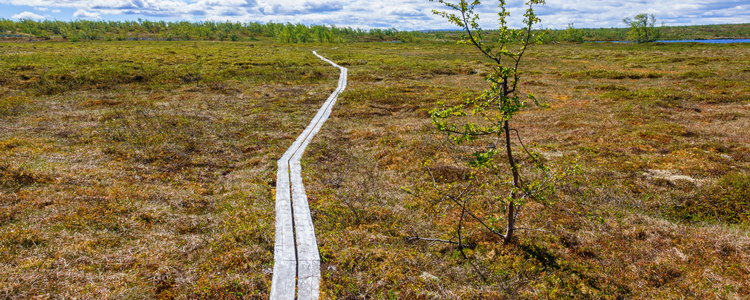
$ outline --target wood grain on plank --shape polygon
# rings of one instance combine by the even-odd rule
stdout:
[[[340,93],[344,91],[347,83],[347,69],[337,65],[314,52],[315,55],[341,70],[337,89],[330,96],[322,106],[310,123],[278,161],[276,200],[276,241],[274,251],[274,272],[271,293],[271,299],[298,299],[319,299],[320,271],[320,257],[315,236],[314,228],[302,179],[300,160],[307,146],[329,117]]]

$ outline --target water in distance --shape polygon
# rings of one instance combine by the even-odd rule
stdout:
[[[750,43],[750,39],[686,39],[684,40],[659,40],[655,42],[660,43],[704,43],[719,44],[742,43]],[[614,43],[632,43],[632,41],[611,41]]]
[[[726,44],[733,43],[750,43],[750,39],[707,39],[703,40],[661,40],[656,42],[669,43],[679,43],[683,42],[702,43]]]

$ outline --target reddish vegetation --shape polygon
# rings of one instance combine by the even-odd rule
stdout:
[[[522,88],[553,106],[549,109],[532,108],[516,117],[525,143],[538,152],[555,171],[578,164],[584,173],[562,180],[550,206],[529,203],[519,218],[521,227],[544,231],[519,231],[516,242],[506,247],[475,220],[464,223],[465,258],[454,244],[418,240],[413,237],[453,240],[460,210],[436,193],[429,169],[441,190],[460,189],[473,180],[479,184],[490,174],[469,175],[466,164],[473,150],[488,144],[454,146],[434,129],[428,114],[441,100],[452,104],[485,88],[481,77],[490,65],[464,47],[451,44],[366,44],[285,46],[261,43],[69,43],[0,44],[0,239],[0,296],[7,298],[207,298],[268,298],[273,258],[275,162],[336,86],[337,72],[310,54],[313,49],[349,69],[349,85],[330,118],[301,161],[322,258],[321,298],[517,298],[670,299],[675,298],[738,299],[750,297],[749,181],[750,75],[747,45],[623,45],[619,44],[545,45],[531,49]],[[502,227],[502,209],[493,198],[503,187],[475,188],[469,205],[488,225]],[[523,164],[532,162],[519,152]]]

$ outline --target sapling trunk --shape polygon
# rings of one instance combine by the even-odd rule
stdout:
[[[503,123],[503,131],[505,135],[505,140],[508,163],[513,176],[513,183],[514,189],[521,187],[520,180],[520,175],[512,152],[512,148],[510,130],[509,121],[506,115],[506,119]],[[504,241],[507,244],[511,242],[515,231],[515,224],[516,202],[517,194],[515,190],[511,192],[511,196],[508,200],[507,209],[507,228]],[[502,84],[502,88],[504,96],[508,96],[508,78],[505,77]]]
[[[507,209],[507,228],[506,233],[504,239],[504,243],[507,244],[511,243],[514,234],[515,228],[515,220],[514,216],[516,207],[515,206],[515,199],[508,200]],[[515,192],[513,192],[512,198],[515,198]]]
[[[521,181],[519,168],[513,156],[509,120],[526,106],[517,86],[519,79],[519,66],[526,50],[532,44],[542,42],[542,36],[532,30],[533,26],[541,21],[535,13],[532,6],[545,4],[545,0],[526,0],[527,9],[524,15],[525,29],[515,30],[508,28],[507,18],[510,14],[506,8],[506,0],[499,0],[500,35],[496,44],[492,45],[483,41],[483,31],[479,25],[479,18],[474,9],[481,4],[480,0],[472,1],[462,0],[452,3],[448,0],[429,0],[442,3],[457,13],[432,11],[446,18],[452,23],[462,28],[466,34],[459,43],[474,45],[486,57],[496,62],[495,72],[486,79],[492,83],[490,88],[485,90],[483,95],[472,99],[468,99],[465,103],[444,109],[437,109],[432,112],[433,121],[439,129],[455,136],[453,139],[459,143],[472,141],[483,136],[493,135],[505,140],[507,160],[513,179],[513,184],[510,195],[506,200],[506,233],[502,235],[493,229],[487,228],[502,238],[505,244],[512,243],[516,228],[515,219],[523,205],[523,200],[531,197]],[[496,154],[494,149],[481,153],[474,153],[477,158],[473,166],[479,169],[489,166],[496,166],[493,158]],[[454,117],[470,116],[484,116],[487,123],[475,123],[469,122],[462,127],[446,119]],[[532,93],[527,95],[528,99],[539,105]],[[514,47],[520,43],[521,47],[517,52],[508,48]]]

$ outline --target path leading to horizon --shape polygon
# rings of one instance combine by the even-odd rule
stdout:
[[[347,69],[336,64],[312,51],[316,56],[341,70],[337,89],[330,96],[320,109],[313,119],[292,145],[277,162],[276,211],[274,259],[274,267],[270,299],[319,299],[320,271],[320,258],[308,202],[302,181],[300,160],[308,144],[319,130],[330,115],[339,95],[347,86]]]

